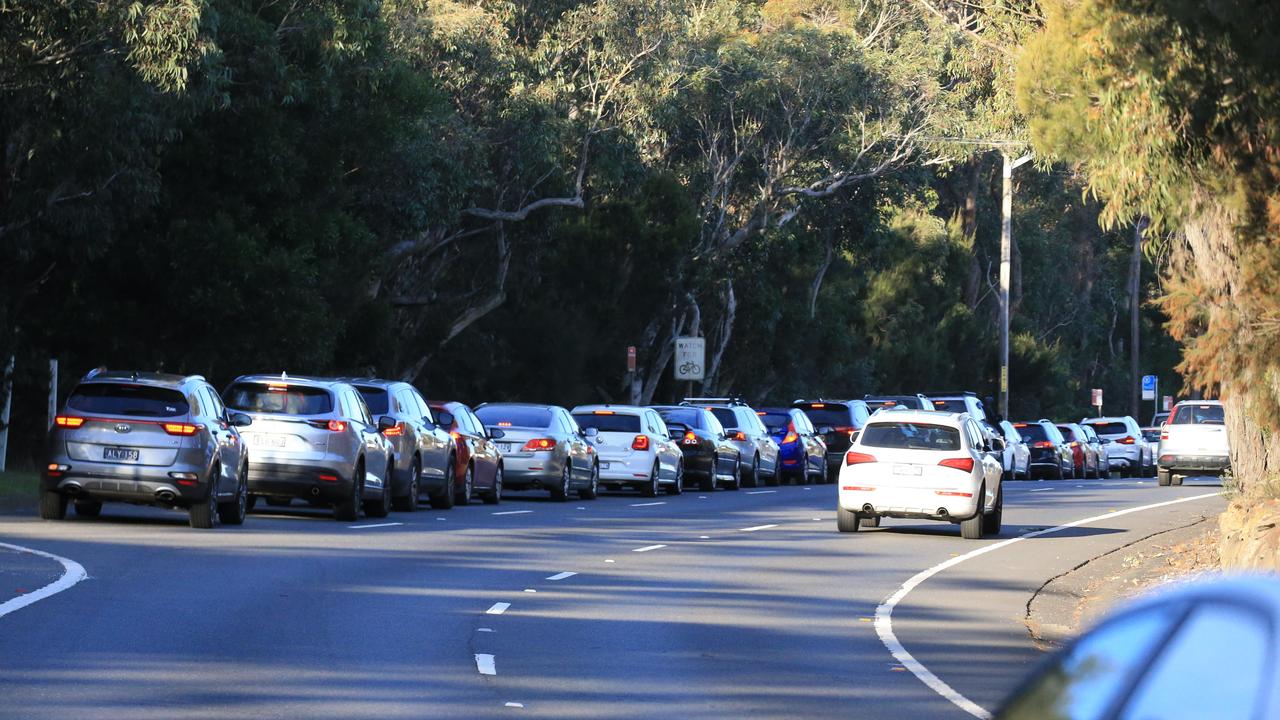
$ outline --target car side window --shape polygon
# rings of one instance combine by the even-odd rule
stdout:
[[[718,419],[709,411],[702,411],[703,422],[703,426],[714,435],[724,434],[724,429]]]
[[[223,419],[225,415],[224,409],[216,393],[208,386],[201,387],[201,393],[204,406],[209,417],[217,419]]]
[[[202,404],[203,398],[200,397],[199,388],[194,392],[192,392],[188,400],[190,407],[189,413],[194,416],[202,416]]]

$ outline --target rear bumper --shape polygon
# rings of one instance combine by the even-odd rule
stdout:
[[[685,474],[686,477],[707,477],[713,470],[712,455],[700,449],[694,449],[690,450],[684,450]]]
[[[607,484],[615,484],[620,483],[641,485],[648,484],[656,458],[644,452],[634,452],[626,457],[601,454],[599,458],[599,482]]]
[[[854,491],[846,491],[842,489],[839,493],[839,505],[842,509],[867,515],[911,519],[926,519],[956,522],[973,517],[979,510],[980,497],[976,494],[972,497],[939,496],[933,490]]]
[[[128,468],[134,472],[113,473],[96,470],[92,472],[81,472],[71,471],[59,476],[51,476],[46,472],[41,475],[40,487],[44,491],[56,491],[69,498],[157,505],[186,505],[207,499],[209,491],[208,478],[195,469],[166,467],[168,468]],[[168,472],[195,472],[199,478],[189,485],[179,484],[178,480],[169,476]]]
[[[524,457],[506,455],[503,461],[503,483],[506,488],[514,489],[558,486],[564,470],[564,462],[557,459],[551,452],[531,453]]]
[[[1230,468],[1230,458],[1226,456],[1199,454],[1191,454],[1167,453],[1159,456],[1158,467],[1162,470],[1181,472],[1200,472],[1218,474]]]
[[[319,464],[283,464],[251,461],[249,465],[248,490],[250,495],[303,498],[339,502],[351,495],[354,468],[343,468]],[[336,477],[336,480],[321,480],[320,475]]]

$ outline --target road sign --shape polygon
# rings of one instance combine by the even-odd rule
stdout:
[[[627,351],[627,372],[635,372],[637,363],[637,351],[635,346],[628,346]]]
[[[705,339],[698,337],[681,337],[676,339],[676,347],[674,361],[674,378],[679,381],[704,381],[705,351]]]
[[[1147,375],[1142,377],[1142,400],[1155,400],[1157,394],[1158,378],[1154,375]]]
[[[1163,411],[1167,412],[1171,411],[1173,404],[1173,396],[1164,395],[1162,399],[1162,407]]]
[[[1100,388],[1093,388],[1091,392],[1091,405],[1098,407],[1103,406],[1103,390]]]

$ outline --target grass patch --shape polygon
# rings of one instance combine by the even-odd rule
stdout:
[[[34,501],[37,497],[39,478],[39,474],[35,472],[13,471],[0,472],[0,500],[25,500]]]

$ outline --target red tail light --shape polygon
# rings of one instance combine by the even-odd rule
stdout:
[[[522,450],[528,452],[550,451],[555,449],[557,443],[555,439],[551,438],[538,438],[527,441]]]
[[[787,433],[782,440],[783,444],[792,443],[796,442],[798,439],[798,435],[795,430],[794,423],[789,423],[787,427]]]
[[[397,423],[396,425],[385,430],[383,434],[388,437],[399,437],[404,435],[404,423]]]
[[[744,441],[747,439],[744,431],[735,431],[731,437],[732,440],[737,441]]]
[[[967,458],[952,458],[944,460],[939,463],[940,466],[957,469],[968,473],[973,471],[975,464],[974,459],[965,457]]]
[[[1077,441],[1074,441],[1070,443],[1070,447],[1075,448],[1081,447],[1080,446],[1081,442]]]
[[[77,428],[83,425],[86,419],[82,417],[66,416],[62,416],[60,415],[55,417],[55,425],[59,427],[73,428]]]
[[[1032,447],[1044,449],[1053,447],[1053,443],[1048,441],[1039,441],[1032,444]]]
[[[1162,426],[1160,434],[1160,440],[1163,441],[1168,440],[1169,436],[1168,431],[1166,427]]]
[[[846,454],[845,459],[846,465],[852,465],[866,463],[874,463],[878,461],[873,455],[852,451],[850,451]]]
[[[342,432],[346,430],[348,424],[344,421],[338,420],[310,420],[307,424],[319,429],[326,429],[333,432]]]
[[[650,449],[650,438],[646,435],[637,435],[634,439],[631,447],[633,450],[646,451]]]
[[[319,480],[327,482],[337,482],[339,478],[335,475],[329,474],[319,474],[318,477]]]
[[[192,424],[182,423],[164,423],[163,428],[165,432],[171,435],[182,436],[192,436],[199,430],[201,426]]]
[[[699,445],[699,439],[693,431],[686,431],[682,440],[682,444],[687,445]]]
[[[1131,445],[1135,444],[1135,438],[1131,436],[1127,436],[1116,441],[1119,444],[1127,445]]]

